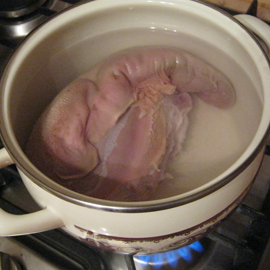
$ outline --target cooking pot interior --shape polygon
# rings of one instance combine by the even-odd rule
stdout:
[[[177,161],[170,165],[175,170],[176,178],[169,184],[161,184],[160,188],[166,191],[168,196],[191,190],[204,184],[226,171],[231,165],[235,163],[251,143],[258,129],[262,115],[264,99],[263,84],[260,74],[261,70],[257,66],[259,62],[266,62],[263,54],[256,43],[242,27],[226,16],[201,4],[191,1],[177,1],[176,5],[152,1],[114,1],[117,3],[108,3],[111,1],[97,1],[90,3],[86,3],[55,17],[32,34],[22,45],[13,56],[5,73],[2,88],[3,101],[5,113],[5,122],[10,124],[6,132],[8,137],[12,142],[12,151],[21,164],[27,169],[27,162],[20,148],[24,148],[25,143],[35,122],[44,109],[60,90],[79,75],[91,68],[94,64],[115,52],[129,47],[140,46],[164,46],[175,47],[185,50],[202,59],[222,72],[230,80],[236,91],[236,103],[231,109],[222,110],[206,104],[194,97],[194,107],[189,116],[190,120],[190,125],[181,155]],[[160,198],[160,192],[156,191],[152,199]],[[172,188],[179,183],[179,189]],[[118,7],[117,2],[123,3]]]

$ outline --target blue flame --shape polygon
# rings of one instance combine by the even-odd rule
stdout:
[[[160,269],[162,266],[164,262],[169,264],[172,268],[176,268],[178,263],[178,260],[181,258],[185,260],[187,262],[191,262],[192,260],[192,250],[201,253],[205,250],[199,241],[193,243],[188,246],[182,247],[176,250],[169,251],[164,253],[160,253],[149,255],[139,255],[135,257],[139,260],[141,266],[145,266],[150,265],[154,266],[155,269]]]
[[[180,255],[185,261],[190,262],[192,261],[192,257],[191,250],[190,246],[188,246],[180,248],[177,250]]]
[[[157,269],[161,268],[163,260],[163,254],[161,253],[156,253],[158,254],[154,254],[152,255],[152,259],[155,263],[154,264],[156,269]]]
[[[189,245],[189,247],[198,252],[202,253],[204,250],[204,249],[200,242],[198,241],[196,242],[195,242]]]
[[[177,253],[173,252],[167,252],[165,253],[166,259],[172,267],[176,267],[177,265],[178,256]]]

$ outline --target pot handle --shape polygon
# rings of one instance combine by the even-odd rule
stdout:
[[[8,213],[1,209],[0,210],[0,236],[11,236],[29,234],[45,231],[58,228],[65,226],[63,222],[50,208],[46,208],[32,213],[17,215]],[[0,168],[5,167],[14,163],[10,156],[5,148],[0,149]]]
[[[0,169],[10,165],[14,163],[10,156],[5,148],[1,148],[3,149],[0,149]]]
[[[267,45],[268,49],[270,48],[270,26],[266,23],[264,22],[260,19],[256,17],[246,14],[239,14],[234,16],[234,18],[235,18],[246,27],[254,33],[260,38],[261,38],[263,42]]]

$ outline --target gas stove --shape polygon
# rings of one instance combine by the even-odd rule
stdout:
[[[2,74],[5,65],[8,59],[15,49],[19,44],[28,34],[54,14],[63,10],[81,1],[75,0],[68,0],[64,1],[58,0],[15,0],[13,1],[0,1],[0,74]]]
[[[164,253],[148,255],[128,255],[118,254],[92,247],[80,242],[59,229],[37,234],[12,237],[0,237],[0,269],[47,270],[54,269],[77,270],[148,270],[155,269],[226,270],[230,269],[237,270],[261,270],[270,268],[270,172],[270,142],[266,149],[263,162],[250,191],[244,200],[234,212],[214,231],[204,238],[190,245]],[[14,1],[0,1],[0,73],[1,75],[10,56],[22,40],[34,29],[54,14],[70,7],[80,1],[72,0],[18,0]],[[14,165],[0,170],[0,207],[10,213],[19,214],[35,211],[39,209],[24,186]],[[246,13],[256,16],[258,1],[251,1]],[[234,15],[238,12],[227,8],[226,11]]]
[[[35,28],[46,20],[55,13],[65,9],[73,4],[80,1],[69,1],[47,0],[17,0],[15,1],[1,1],[0,6],[0,41],[6,45],[15,47],[19,42]]]

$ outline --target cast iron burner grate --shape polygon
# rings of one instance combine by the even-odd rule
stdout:
[[[217,269],[250,270],[254,270],[258,267],[260,260],[265,248],[269,238],[270,234],[270,220],[269,216],[265,214],[263,210],[260,212],[253,209],[249,207],[244,204],[242,204],[237,208],[236,212],[240,213],[240,214],[249,218],[249,222],[246,235],[243,239],[237,241],[223,234],[218,232],[219,228],[218,230],[213,232],[207,237],[212,240],[221,245],[233,251],[234,255],[231,268],[221,268],[215,264],[215,260],[210,261],[207,270]],[[269,198],[266,198],[265,203],[269,204]],[[269,191],[267,196],[269,197]]]
[[[8,47],[15,49],[22,40],[32,31],[38,26],[47,20],[56,13],[65,9],[83,0],[18,0],[16,1],[5,1],[0,2],[0,43]]]

